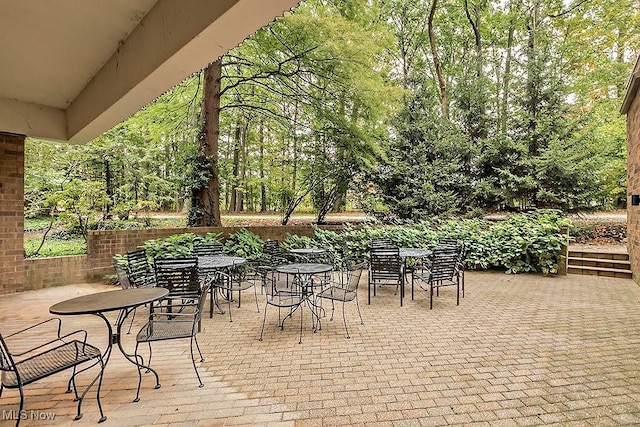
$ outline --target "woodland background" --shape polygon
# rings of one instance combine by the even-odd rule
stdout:
[[[259,31],[206,69],[188,78],[143,109],[87,145],[76,146],[29,139],[26,144],[25,211],[27,217],[64,214],[82,231],[107,218],[127,219],[132,213],[155,211],[185,211],[190,225],[204,224],[198,203],[207,193],[223,212],[278,211],[286,224],[294,211],[313,211],[321,224],[328,212],[356,208],[394,220],[409,221],[454,215],[479,216],[490,211],[553,208],[565,210],[598,209],[624,206],[626,198],[626,124],[618,110],[640,45],[640,1],[627,0],[428,0],[305,0],[292,12]],[[217,101],[216,120],[206,119],[212,100]],[[212,131],[217,137],[207,151],[205,136]]]

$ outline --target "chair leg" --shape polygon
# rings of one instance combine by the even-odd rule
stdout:
[[[254,290],[254,294],[257,310],[258,313],[260,313],[259,308],[257,293],[257,291],[255,283],[254,282],[254,287],[253,285]]]
[[[89,384],[85,389],[80,398],[78,402],[77,414],[74,420],[78,420],[82,418],[81,406],[84,399],[90,388],[94,385],[96,381],[100,380],[98,385],[97,398],[99,409],[101,414],[101,418],[99,422],[106,420],[106,418],[103,414],[101,404],[99,400],[99,394],[101,386],[104,369],[104,364],[101,357],[99,361],[86,368],[82,369],[80,372],[86,371],[99,363],[101,367],[100,372]]]
[[[434,308],[433,307],[433,283],[431,283],[430,286],[430,309]]]
[[[302,344],[303,325],[303,309],[302,307],[298,307],[300,308],[300,335],[299,344]]]
[[[193,366],[199,383],[200,388],[204,387],[204,385],[201,380],[197,367],[194,356],[193,352],[193,348],[194,340],[196,343],[196,348],[197,346],[199,353],[200,351],[195,335],[194,334],[191,338],[190,346],[190,350],[192,361]],[[200,356],[202,357],[202,355],[200,352]]]
[[[343,322],[345,329],[347,339],[349,339],[351,338],[349,334],[349,332],[347,326],[345,311],[345,305],[346,305],[345,301],[342,301],[342,310]]]
[[[66,393],[71,393],[72,389],[72,385],[73,387],[73,391],[75,395],[74,400],[74,401],[78,401],[79,398],[75,381],[75,377],[77,374],[76,370],[76,366],[74,366],[72,372],[72,374],[68,382]]]
[[[363,319],[362,318],[360,309],[359,304],[358,298],[356,295],[356,303],[357,309],[361,323],[361,325],[364,325]]]
[[[460,281],[458,276],[457,281],[456,287],[457,289],[457,305],[459,305],[460,299]]]
[[[135,398],[134,398],[133,402],[138,402],[142,379],[142,374],[141,372],[142,366],[139,366],[143,363],[141,361],[141,364],[137,366],[138,376],[138,384]],[[134,351],[134,356],[137,362],[139,356],[141,360],[142,358],[138,354],[138,350],[139,344],[137,342]]]
[[[130,334],[131,330],[135,317],[136,313],[136,309],[134,307],[131,320],[127,333],[128,334]]]
[[[264,311],[262,329],[261,327],[261,332],[259,340],[261,341],[263,340],[263,336],[266,319],[267,309],[268,304],[266,302],[265,304]]]
[[[20,399],[19,405],[18,414],[15,427],[18,427],[21,419],[21,415],[24,407],[24,391],[22,386],[20,383],[19,387]]]

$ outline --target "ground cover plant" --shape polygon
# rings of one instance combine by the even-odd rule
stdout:
[[[321,247],[326,249],[339,261],[348,256],[367,256],[371,239],[385,237],[391,239],[394,246],[433,249],[441,238],[453,238],[469,243],[469,251],[466,259],[468,268],[477,270],[498,269],[511,273],[540,272],[544,274],[555,274],[558,270],[562,246],[568,244],[567,226],[571,223],[556,210],[548,210],[535,213],[514,215],[502,221],[490,221],[479,219],[455,219],[433,222],[422,222],[411,225],[387,225],[371,224],[357,227],[347,224],[341,233],[315,227],[313,237],[288,234],[282,245],[282,249]],[[189,233],[144,242],[150,257],[188,256],[191,248],[199,242],[220,241],[220,235],[210,234],[199,236]],[[254,259],[260,258],[263,240],[258,236],[245,229],[241,229],[225,240],[223,253]]]

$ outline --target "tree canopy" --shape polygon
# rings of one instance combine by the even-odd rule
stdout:
[[[352,205],[409,219],[448,214],[479,214],[487,210],[552,207],[568,210],[619,205],[626,197],[626,142],[624,118],[618,112],[628,75],[640,44],[640,2],[631,0],[428,0],[306,0],[293,11],[254,34],[220,59],[218,148],[215,165],[219,180],[219,204],[224,211],[281,211],[284,223],[296,209],[313,210],[321,223],[328,212]],[[35,215],[55,208],[74,213],[80,223],[97,210],[104,216],[126,217],[134,210],[187,210],[192,206],[194,189],[208,188],[211,171],[199,151],[204,73],[199,71],[117,126],[84,146],[59,145],[30,139],[26,145],[25,212]]]

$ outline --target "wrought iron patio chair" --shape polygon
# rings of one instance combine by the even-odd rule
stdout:
[[[457,247],[459,244],[458,240],[455,238],[440,238],[438,241],[438,246],[453,246]]]
[[[363,271],[369,267],[365,259],[353,258],[347,258],[341,271],[336,281],[329,282],[329,286],[316,295],[316,306],[318,306],[318,300],[326,299],[331,301],[331,316],[330,320],[333,320],[335,308],[335,302],[342,302],[342,312],[344,328],[348,339],[350,338],[345,313],[345,305],[349,302],[355,301],[360,319],[360,325],[364,324],[361,314],[357,294],[358,287],[361,277]]]
[[[128,278],[132,286],[137,287],[150,287],[156,285],[154,272],[148,261],[147,254],[145,249],[141,249],[139,250],[127,252],[126,256],[127,260],[127,265],[126,270]]]
[[[456,291],[457,305],[459,305],[460,293],[460,278],[456,270],[458,263],[458,253],[445,249],[441,249],[435,248],[429,268],[414,272],[412,283],[412,300],[414,297],[414,284],[417,284],[422,289],[427,290],[421,283],[423,283],[429,288],[430,296],[430,309],[433,309],[433,294],[435,289],[438,296],[439,294],[439,288],[447,286],[456,286]]]
[[[223,244],[215,242],[214,243],[210,243],[199,245],[194,247],[191,254],[195,257],[206,256],[211,256],[222,255],[223,251]]]
[[[200,330],[201,317],[208,290],[209,282],[207,281],[198,290],[196,294],[190,294],[190,299],[183,299],[181,303],[174,304],[173,308],[177,308],[178,312],[153,311],[150,315],[148,322],[141,328],[136,337],[136,344],[134,353],[137,360],[144,361],[139,352],[139,345],[147,342],[149,350],[148,362],[146,366],[150,366],[153,352],[151,343],[159,341],[186,339],[190,339],[190,353],[192,362],[200,387],[204,386],[197,368],[194,352],[194,343],[200,357],[200,362],[205,361],[197,340],[197,334]],[[195,266],[179,267],[180,271],[189,271],[186,275],[190,277],[189,282],[192,283],[192,276],[197,276],[197,270]],[[145,366],[141,363],[138,367],[138,374],[139,378],[135,401],[139,400],[142,377],[142,370]],[[152,370],[155,376],[156,382],[155,389],[160,387],[159,376]],[[170,280],[174,280],[178,276],[173,276]]]
[[[79,330],[64,335],[60,334],[62,321],[58,318],[52,318],[6,336],[0,335],[0,369],[1,373],[0,392],[1,397],[3,388],[12,389],[19,389],[20,397],[19,408],[16,414],[16,427],[19,425],[24,405],[24,392],[23,387],[52,375],[72,368],[72,374],[67,385],[67,393],[73,391],[78,405],[75,420],[82,418],[81,406],[84,398],[91,387],[97,382],[97,402],[101,417],[100,421],[106,420],[100,401],[100,393],[105,362],[99,349],[87,343],[87,331]],[[76,383],[76,376],[96,365],[100,365],[100,371],[79,397]],[[55,335],[47,335],[47,326],[56,329]],[[35,341],[40,341],[38,345],[32,346]],[[78,370],[79,365],[87,365]]]
[[[212,288],[212,292],[218,291],[223,294],[228,303],[229,321],[233,322],[231,311],[231,303],[233,300],[234,293],[236,293],[238,298],[238,308],[241,307],[242,292],[253,287],[256,307],[259,314],[259,306],[257,294],[257,287],[260,286],[262,290],[263,277],[264,273],[259,270],[258,262],[254,261],[249,262],[232,267],[226,272],[219,271],[211,283]]]
[[[263,288],[269,280],[272,281],[275,276],[272,274],[277,266],[290,263],[291,259],[286,257],[282,252],[278,240],[267,240],[263,245],[263,254],[257,259],[257,271],[262,277]],[[260,291],[264,293],[264,288]]]
[[[399,287],[400,293],[400,305],[403,306],[404,288],[404,275],[403,264],[398,248],[373,248],[370,253],[370,258],[368,284],[368,304],[371,304],[371,287],[373,286],[374,297],[376,294],[376,287],[383,285],[396,285],[396,295]]]
[[[463,242],[459,249],[458,253],[456,269],[456,273],[460,279],[461,285],[462,296],[464,299],[465,291],[465,280],[466,260],[468,252],[470,248],[470,242]]]
[[[300,307],[306,300],[302,287],[294,280],[290,281],[287,275],[281,274],[274,270],[269,272],[265,287],[265,292],[266,296],[262,327],[259,340],[262,341],[265,327],[268,306],[276,307],[278,310],[278,325],[282,331],[284,328],[284,321],[288,317],[292,317],[294,311]],[[303,310],[300,308],[300,321],[299,344],[302,344],[303,322]],[[288,311],[287,315],[283,318],[281,312],[283,308]]]
[[[393,246],[392,242],[390,238],[374,238],[373,240],[372,238],[370,245],[370,249],[383,248],[392,248]]]
[[[200,293],[201,287],[205,285],[199,281],[197,266],[197,258],[173,258],[167,259],[155,260],[156,286],[170,290],[166,297],[156,304],[161,307],[164,302],[166,306],[161,308],[170,313],[172,313],[175,305],[179,310],[183,304],[198,297]],[[181,302],[175,304],[176,299]]]

